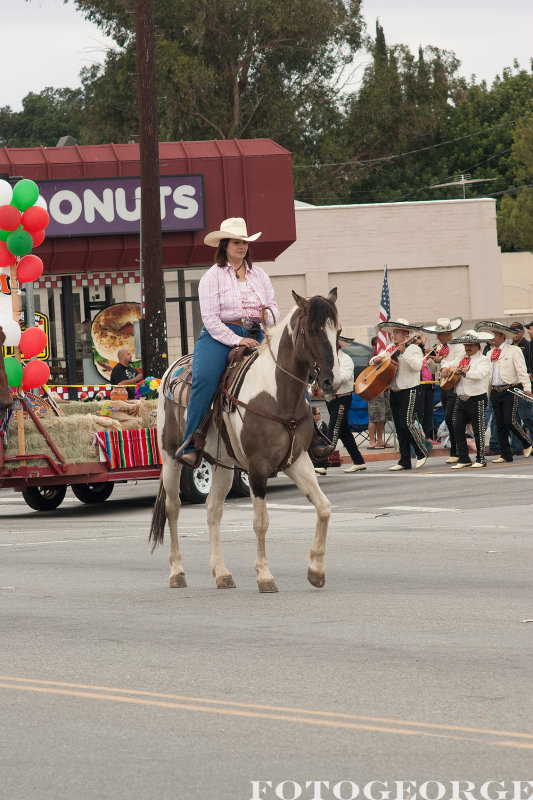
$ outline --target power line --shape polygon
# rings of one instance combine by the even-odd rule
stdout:
[[[522,119],[528,118],[531,114],[526,114],[515,119],[503,122],[497,124],[466,135],[435,144],[397,154],[371,159],[355,161],[354,160],[342,162],[325,162],[320,164],[298,165],[293,165],[293,169],[316,169],[324,167],[341,167],[352,166],[356,167],[365,166],[391,161],[403,157],[439,148],[447,145],[456,143],[491,131],[499,128],[512,125]]]

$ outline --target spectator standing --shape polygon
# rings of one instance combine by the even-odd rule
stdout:
[[[369,423],[368,427],[369,439],[369,449],[384,449],[393,445],[386,445],[384,435],[385,425],[387,421],[392,421],[392,416],[390,406],[390,390],[386,389],[379,397],[368,401],[368,405]],[[373,351],[369,359],[377,355],[378,351],[377,347],[378,337],[376,336],[371,338],[371,344]]]

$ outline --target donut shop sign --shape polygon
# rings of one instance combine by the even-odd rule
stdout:
[[[140,179],[135,177],[124,178],[44,181],[39,181],[39,191],[46,204],[50,219],[46,237],[60,237],[139,233],[141,204],[141,194]],[[160,176],[160,188],[161,232],[195,231],[205,229],[205,219],[203,175],[184,175]]]

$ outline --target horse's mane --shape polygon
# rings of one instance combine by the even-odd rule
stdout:
[[[338,325],[338,317],[337,308],[335,304],[327,298],[319,295],[311,297],[308,319],[308,327],[311,334],[316,334],[323,330],[327,322],[331,321],[336,328]]]
[[[325,326],[328,321],[331,321],[335,327],[338,327],[338,314],[336,305],[327,298],[317,294],[310,299],[310,305],[308,315],[308,326],[310,334],[318,334]],[[272,340],[278,330],[286,326],[287,320],[298,306],[294,306],[290,311],[285,319],[280,319],[275,326],[264,329],[265,338],[260,346],[263,350],[267,345],[267,340]]]

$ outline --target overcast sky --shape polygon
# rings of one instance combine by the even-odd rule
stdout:
[[[489,83],[517,58],[523,68],[528,69],[533,53],[533,0],[395,0],[363,0],[363,15],[370,33],[374,34],[376,17],[380,19],[388,44],[404,43],[416,54],[419,45],[432,45],[454,51],[461,62],[461,74],[468,78],[473,74]],[[79,74],[82,67],[104,60],[108,43],[96,27],[85,21],[72,4],[64,5],[62,0],[12,0],[3,4],[1,19],[3,72],[0,87],[0,107],[8,105],[14,110],[21,110],[23,97],[30,92],[38,93],[48,86],[56,88],[80,86]],[[362,56],[358,63],[364,64]]]

